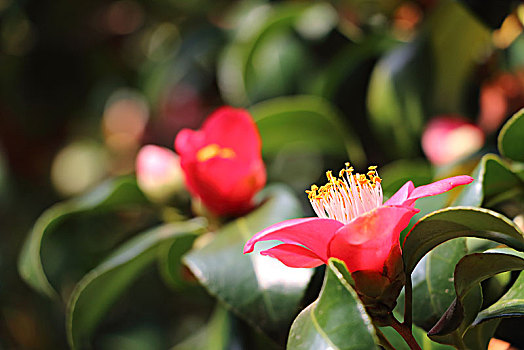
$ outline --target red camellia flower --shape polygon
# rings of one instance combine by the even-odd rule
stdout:
[[[370,167],[367,175],[354,173],[348,162],[346,168],[341,171],[338,179],[327,172],[329,183],[319,188],[314,185],[307,192],[312,206],[318,217],[287,220],[269,227],[255,235],[245,244],[244,253],[252,252],[257,241],[278,240],[283,243],[260,253],[272,257],[291,267],[315,267],[325,263],[332,257],[342,260],[355,280],[359,294],[366,304],[374,304],[372,299],[379,298],[384,305],[384,298],[388,298],[388,308],[392,308],[404,282],[404,276],[399,237],[402,230],[408,226],[410,220],[419,210],[414,207],[415,201],[420,198],[440,194],[457,186],[470,183],[473,179],[469,176],[457,176],[415,188],[410,180],[384,204],[380,178],[377,174],[376,167]],[[387,289],[393,285],[393,290]]]
[[[229,107],[221,107],[209,116],[200,130],[196,131],[185,129],[181,130],[175,139],[175,149],[180,156],[181,166],[184,172],[187,186],[192,195],[201,199],[203,203],[209,210],[218,215],[240,215],[245,213],[253,207],[253,197],[265,185],[266,177],[265,167],[261,157],[261,143],[257,128],[249,114],[246,110]]]

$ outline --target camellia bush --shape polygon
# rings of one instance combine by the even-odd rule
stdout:
[[[141,66],[141,84],[108,100],[104,117],[105,148],[113,148],[113,165],[130,158],[134,168],[105,174],[79,193],[45,210],[32,226],[18,257],[19,276],[34,290],[55,306],[72,349],[343,349],[486,349],[498,338],[518,347],[523,347],[524,285],[524,113],[524,83],[519,65],[524,65],[523,5],[513,2],[443,1],[240,2],[212,11],[212,1],[202,1],[200,6],[179,4],[186,15],[206,24],[179,37],[178,30],[165,25],[149,43],[150,59]],[[214,95],[207,109],[200,102],[204,95]],[[159,117],[145,122],[148,106]],[[206,115],[201,121],[184,117],[199,113]],[[170,35],[181,41],[170,47]],[[136,141],[136,149],[121,150]],[[172,113],[179,124],[165,116]]]

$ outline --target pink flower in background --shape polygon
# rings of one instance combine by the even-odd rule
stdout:
[[[255,243],[260,241],[277,240],[283,243],[260,253],[272,257],[291,267],[314,267],[327,263],[329,258],[334,257],[344,261],[349,271],[366,273],[366,280],[374,280],[373,285],[382,291],[390,284],[404,277],[399,238],[401,231],[408,226],[410,219],[419,211],[413,207],[417,199],[440,194],[460,185],[469,184],[473,179],[469,176],[456,176],[415,188],[412,182],[408,181],[402,188],[383,204],[381,181],[376,172],[375,167],[371,167],[366,175],[352,173],[353,169],[348,167],[340,172],[340,178],[332,177],[331,172],[327,173],[329,183],[319,188],[314,185],[308,193],[311,204],[318,217],[287,220],[269,227],[253,236],[245,245],[244,253],[252,253]]]
[[[458,160],[479,150],[484,144],[484,133],[479,127],[467,121],[466,119],[456,115],[437,116],[428,123],[422,137],[422,147],[428,159],[435,165],[444,165]]]
[[[183,177],[180,165],[179,157],[171,150],[163,147],[152,145],[145,145],[139,152],[136,159],[136,172],[137,182],[142,191],[149,197],[154,200],[162,201],[168,199],[174,192],[183,187]]]
[[[193,196],[198,197],[209,210],[218,215],[241,215],[253,208],[253,196],[264,187],[266,179],[266,171],[261,155],[261,143],[257,128],[249,114],[246,110],[229,107],[221,107],[209,116],[200,130],[195,131],[187,129],[182,129],[175,139],[175,148],[180,157],[187,186]]]

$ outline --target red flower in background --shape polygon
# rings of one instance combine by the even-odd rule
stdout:
[[[201,199],[204,205],[212,212],[219,215],[240,215],[245,213],[253,207],[253,196],[265,186],[266,176],[265,167],[261,157],[261,143],[257,128],[249,114],[246,110],[229,107],[221,107],[211,114],[200,130],[195,131],[187,129],[181,130],[175,139],[175,149],[180,156],[181,166],[184,172],[187,186],[192,195]]]
[[[427,124],[422,136],[422,148],[428,159],[432,163],[436,165],[442,165],[451,163],[476,152],[484,146],[484,132],[478,127],[459,115],[442,115],[434,118]]]

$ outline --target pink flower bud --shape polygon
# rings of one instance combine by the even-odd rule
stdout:
[[[139,152],[136,159],[136,173],[138,185],[145,194],[152,200],[162,202],[167,200],[183,187],[183,175],[180,166],[179,157],[172,151],[166,148],[153,145],[145,145]]]

